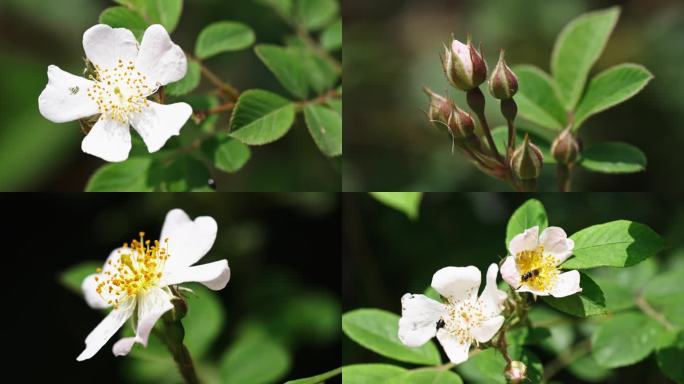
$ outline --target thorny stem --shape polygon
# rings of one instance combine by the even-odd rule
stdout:
[[[568,164],[564,164],[558,163],[557,166],[557,175],[559,190],[562,192],[570,192],[571,188],[571,176],[573,165],[572,163]]]
[[[558,357],[550,363],[544,367],[544,376],[542,382],[545,383],[549,381],[553,376],[572,363],[590,351],[591,346],[591,342],[588,338],[576,344],[572,347],[560,353]]]
[[[507,347],[506,334],[506,329],[502,328],[501,332],[499,334],[498,340],[496,345],[502,354],[506,361],[508,367],[512,362],[512,360],[508,353]]]
[[[489,126],[485,114],[485,99],[483,94],[479,87],[477,87],[467,92],[467,101],[469,106],[473,111],[477,117],[486,138],[491,151],[493,152],[497,160],[502,164],[504,164],[503,158],[499,153],[497,149]]]
[[[193,361],[188,350],[182,341],[184,334],[184,330],[179,320],[171,321],[164,319],[164,333],[157,328],[153,329],[153,333],[164,343],[173,357],[179,371],[187,384],[201,384],[195,370]]]

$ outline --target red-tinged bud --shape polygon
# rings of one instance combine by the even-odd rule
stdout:
[[[498,62],[492,73],[492,75],[489,81],[489,89],[492,96],[498,99],[505,100],[510,99],[514,96],[518,89],[518,79],[514,73],[507,65],[504,59],[504,50],[501,50]]]
[[[523,382],[526,378],[526,374],[527,368],[523,362],[519,361],[512,361],[506,368],[505,372],[505,376],[510,383],[515,383],[515,384]]]
[[[427,113],[430,120],[433,124],[439,128],[446,126],[454,108],[453,102],[445,97],[438,94],[426,87],[423,87],[423,89],[430,99]]]
[[[552,145],[551,152],[558,163],[563,164],[569,164],[574,162],[578,157],[580,150],[579,144],[568,127],[557,136]]]
[[[540,150],[535,145],[531,143],[527,133],[521,146],[517,148],[511,157],[510,166],[515,175],[521,180],[529,180],[539,178],[543,164],[543,156]]]
[[[487,77],[487,66],[479,51],[474,48],[469,38],[466,45],[455,39],[454,39],[449,47],[445,46],[445,51],[442,58],[444,70],[448,80],[455,87],[464,91],[467,91],[477,87],[485,81]]]
[[[454,105],[454,108],[450,116],[447,124],[450,130],[456,137],[461,138],[469,138],[476,135],[474,134],[475,126],[474,122],[471,116],[466,112]]]

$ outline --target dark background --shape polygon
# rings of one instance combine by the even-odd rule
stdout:
[[[82,33],[97,23],[99,14],[106,8],[117,4],[110,0],[1,0],[0,6],[0,127],[0,191],[82,191],[90,175],[106,162],[81,151],[80,144],[83,137],[78,122],[58,124],[44,119],[38,111],[38,96],[47,83],[47,66],[53,63],[69,73],[80,74],[83,69]],[[217,183],[221,190],[234,191],[338,191],[340,187],[340,160],[328,160],[318,149],[311,138],[302,118],[298,118],[289,132],[281,139],[268,145],[251,147],[252,156],[243,169],[233,174],[222,174]],[[182,16],[176,29],[171,35],[172,40],[189,52],[193,52],[197,36],[203,27],[215,21],[228,20],[243,22],[252,27],[256,35],[256,43],[283,44],[283,39],[293,31],[269,8],[251,0],[230,1],[216,0],[185,0]],[[290,97],[250,48],[237,52],[225,53],[206,60],[205,64],[218,75],[241,90],[260,88]],[[204,81],[192,94],[202,95],[211,87]],[[226,113],[220,121],[225,124],[228,118]]]
[[[482,174],[459,153],[451,155],[451,138],[431,126],[425,117],[428,101],[420,88],[425,85],[442,94],[449,90],[459,105],[466,105],[463,93],[452,90],[444,76],[439,56],[452,34],[461,41],[471,32],[475,43],[481,42],[490,70],[494,66],[500,48],[506,48],[506,59],[510,66],[526,63],[533,64],[548,72],[552,47],[561,28],[581,13],[618,4],[622,6],[622,14],[605,50],[590,75],[622,62],[635,62],[646,66],[656,78],[637,96],[618,106],[593,117],[582,127],[581,136],[586,144],[602,141],[623,141],[637,146],[646,154],[649,164],[645,173],[616,176],[577,171],[574,184],[577,191],[664,191],[684,189],[684,179],[676,172],[684,167],[681,149],[684,138],[684,100],[682,96],[684,50],[680,49],[684,44],[684,2],[677,0],[562,0],[486,0],[345,0],[343,11],[345,36],[344,49],[345,85],[343,189],[349,191],[507,191],[511,187]],[[547,167],[540,185],[545,190],[555,190],[554,167]],[[493,127],[504,123],[495,105],[489,97],[488,116]]]
[[[433,274],[442,267],[474,265],[484,272],[491,263],[497,262],[507,255],[505,240],[507,222],[513,211],[530,198],[537,198],[545,205],[550,225],[562,227],[569,236],[582,228],[619,219],[633,220],[647,225],[664,237],[667,249],[654,258],[663,264],[669,259],[684,257],[684,204],[679,196],[658,195],[641,193],[546,194],[460,193],[430,193],[423,196],[418,219],[413,221],[400,212],[381,204],[366,194],[345,193],[343,203],[343,313],[358,308],[381,308],[396,314],[401,312],[400,299],[404,293],[422,293],[430,284]],[[633,366],[617,369],[609,383],[668,383],[660,374],[655,361],[652,357]],[[376,362],[397,363],[362,348],[345,336],[343,340],[343,365]],[[564,383],[580,382],[565,370],[553,378]],[[540,353],[543,362],[548,363],[555,356]]]
[[[181,207],[192,217],[210,215],[217,220],[219,227],[215,246],[198,264],[226,258],[231,268],[231,279],[224,290],[218,291],[226,317],[224,328],[211,350],[216,357],[238,336],[240,325],[253,319],[268,321],[270,303],[287,302],[295,292],[327,294],[338,313],[340,306],[340,216],[338,196],[333,194],[234,194],[217,195],[195,194],[100,194],[96,196],[74,195],[1,195],[0,203],[4,219],[2,240],[4,244],[3,268],[5,289],[3,319],[10,322],[2,338],[5,351],[4,368],[21,382],[37,382],[50,378],[54,381],[113,383],[127,382],[123,373],[126,357],[115,358],[111,351],[116,335],[91,359],[80,363],[74,360],[84,347],[84,338],[102,319],[101,313],[88,307],[82,298],[58,283],[59,272],[83,260],[104,260],[112,249],[136,236],[141,229],[151,236],[158,236],[167,210]],[[325,338],[300,341],[288,347],[293,361],[287,379],[306,377],[338,367],[340,360],[339,325]],[[277,318],[273,318],[274,333],[279,332]]]

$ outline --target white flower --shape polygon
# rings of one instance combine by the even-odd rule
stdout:
[[[558,227],[547,227],[539,237],[539,227],[535,226],[514,237],[509,244],[509,251],[511,255],[507,257],[501,267],[502,278],[518,292],[529,292],[540,296],[551,295],[555,297],[564,297],[582,291],[580,287],[580,276],[577,270],[561,273],[557,267],[573,254],[574,240],[568,239],[564,230]]]
[[[399,321],[399,329],[398,336],[402,343],[411,347],[419,347],[436,336],[452,363],[458,364],[468,359],[468,352],[472,342],[487,342],[497,333],[504,321],[504,317],[500,315],[506,294],[497,288],[496,281],[498,268],[494,263],[488,268],[485,288],[478,299],[477,294],[481,281],[481,272],[475,266],[461,267],[447,267],[435,272],[431,285],[447,302],[441,303],[420,294],[405,294],[402,298],[402,316]]]
[[[230,277],[230,270],[226,259],[202,265],[192,266],[210,250],[216,238],[217,224],[213,218],[206,216],[199,217],[192,221],[185,212],[179,209],[174,209],[167,214],[160,236],[161,241],[144,240],[144,232],[139,234],[140,238],[113,251],[108,258],[103,267],[98,273],[89,276],[82,282],[82,288],[86,301],[93,308],[100,309],[114,307],[105,318],[85,339],[86,349],[77,357],[78,361],[88,359],[100,350],[103,346],[133,314],[137,307],[136,337],[121,338],[113,347],[114,354],[119,356],[128,354],[135,342],[146,345],[149,335],[157,320],[167,311],[173,308],[171,301],[173,297],[169,286],[187,282],[199,282],[213,290],[219,290],[225,287]]]
[[[70,74],[53,65],[48,66],[48,83],[38,99],[39,109],[44,117],[56,123],[72,121],[100,114],[99,118],[82,142],[82,150],[105,160],[115,162],[126,160],[131,147],[130,124],[140,134],[150,152],[158,151],[172,135],[177,135],[192,113],[192,108],[186,103],[163,105],[147,100],[159,87],[184,78],[187,68],[187,60],[182,49],[172,42],[166,30],[160,25],[152,25],[145,32],[140,46],[131,31],[123,28],[112,28],[108,25],[98,24],[87,30],[83,36],[83,48],[88,59],[94,66],[96,73],[91,76],[90,80]]]

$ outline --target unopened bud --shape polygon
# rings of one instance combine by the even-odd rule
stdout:
[[[551,152],[556,161],[561,164],[568,164],[572,163],[577,159],[580,149],[579,144],[568,127],[557,136],[552,145]]]
[[[526,373],[527,367],[523,362],[519,361],[513,361],[506,367],[505,374],[506,378],[512,383],[521,383],[526,377]]]
[[[511,158],[510,163],[511,168],[517,177],[521,180],[529,180],[539,178],[543,164],[543,156],[540,150],[535,145],[531,143],[527,134],[526,133],[522,145],[516,149]]]
[[[447,125],[450,116],[454,108],[453,103],[445,97],[438,94],[426,87],[423,87],[423,89],[430,99],[427,113],[430,120],[432,122],[439,128]]]
[[[467,91],[477,87],[485,81],[487,76],[487,69],[486,64],[480,53],[472,45],[469,37],[466,45],[455,39],[452,42],[450,47],[445,46],[445,52],[442,58],[445,73],[450,83],[455,87],[464,91]]]
[[[458,107],[454,106],[454,108],[450,116],[447,124],[451,132],[456,136],[460,138],[466,138],[474,136],[475,125],[473,120],[469,114]]]
[[[505,100],[512,98],[518,90],[518,80],[515,74],[507,65],[504,59],[504,50],[501,50],[498,62],[493,71],[489,83],[489,89],[492,96],[498,99]]]

